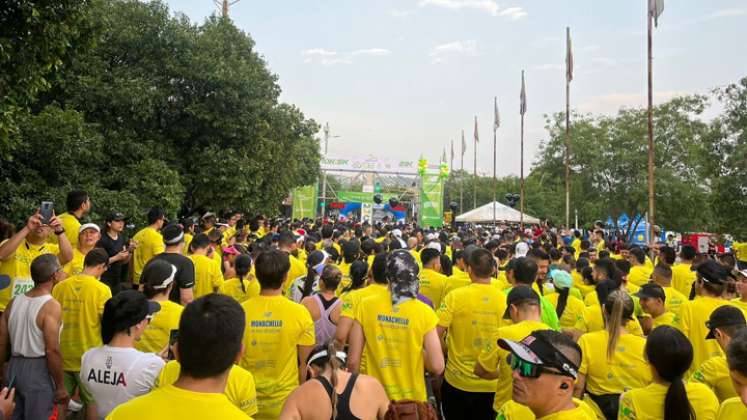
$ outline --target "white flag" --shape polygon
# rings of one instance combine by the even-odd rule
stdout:
[[[520,114],[523,115],[526,113],[527,109],[526,91],[525,86],[524,70],[522,70],[522,83],[520,97]]]
[[[662,13],[664,9],[664,0],[649,0],[649,13],[653,16],[655,26],[658,27],[658,19]]]
[[[478,126],[477,117],[475,116],[474,135],[474,139],[475,143],[478,143],[479,141]]]
[[[573,79],[573,66],[574,68],[572,49],[572,44],[570,32],[570,28],[567,28],[567,40],[566,63],[566,67],[567,73],[566,71],[567,82],[571,82]]]
[[[466,151],[467,144],[466,143],[464,132],[464,131],[462,128],[461,135],[462,145],[461,149],[461,153],[462,157],[463,157]]]
[[[499,110],[497,104],[497,97],[495,97],[494,100],[494,130],[497,130],[500,126],[500,117]]]

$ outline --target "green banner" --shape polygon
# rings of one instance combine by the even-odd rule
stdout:
[[[373,203],[373,198],[375,193],[366,192],[348,191],[339,191],[337,194],[337,200],[341,202],[369,203]],[[392,197],[396,197],[396,194],[380,193],[382,197],[383,203],[385,203]]]
[[[316,217],[317,188],[316,184],[307,186],[295,188],[292,192],[293,203],[292,208],[292,218],[297,219],[309,218],[312,219]]]
[[[419,217],[419,224],[423,227],[443,227],[443,181],[438,174],[424,174],[421,178],[421,189],[420,194],[421,200],[421,205]]]

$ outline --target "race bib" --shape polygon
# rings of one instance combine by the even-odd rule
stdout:
[[[32,279],[28,278],[15,278],[14,280],[12,292],[12,297],[15,298],[16,296],[23,295],[34,287],[34,283]]]

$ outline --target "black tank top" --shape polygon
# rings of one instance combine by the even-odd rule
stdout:
[[[330,420],[361,420],[361,419],[353,415],[350,409],[350,401],[353,389],[358,376],[358,374],[352,374],[349,379],[347,384],[342,394],[338,394],[337,407],[337,416]],[[323,376],[319,376],[314,379],[319,381],[324,387],[331,401],[334,390],[330,382]]]

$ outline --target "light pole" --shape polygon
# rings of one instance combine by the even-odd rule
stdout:
[[[322,188],[322,207],[321,212],[322,220],[325,216],[326,212],[326,203],[327,177],[327,173],[323,168],[322,170],[323,181]],[[330,127],[328,121],[323,128],[324,138],[324,149],[323,158],[327,158],[328,147],[328,143],[330,136]],[[338,138],[341,136],[331,136],[331,138]]]

